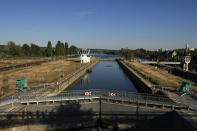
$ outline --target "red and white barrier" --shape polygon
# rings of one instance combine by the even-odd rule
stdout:
[[[109,92],[109,96],[115,96],[115,93],[111,92]]]
[[[91,92],[85,92],[85,96],[91,96]]]

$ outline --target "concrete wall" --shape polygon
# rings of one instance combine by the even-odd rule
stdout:
[[[117,60],[117,61],[120,66],[125,72],[131,80],[136,86],[138,91],[140,92],[147,93],[152,93],[150,94],[154,93],[152,89],[151,88],[152,85],[149,83],[148,83],[140,76],[132,69],[127,66],[126,64],[119,60]]]

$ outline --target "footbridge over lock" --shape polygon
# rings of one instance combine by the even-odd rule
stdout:
[[[197,111],[197,107],[193,106],[189,106],[182,104],[178,104],[173,102],[168,98],[161,95],[155,95],[139,93],[130,92],[118,91],[114,91],[98,89],[94,89],[92,90],[74,90],[67,92],[63,92],[60,94],[55,96],[45,97],[40,94],[25,94],[18,96],[14,96],[13,98],[6,101],[6,104],[13,104],[11,105],[18,104],[28,104],[26,105],[33,104],[37,104],[39,107],[39,104],[44,103],[52,103],[50,104],[59,103],[66,103],[79,102],[84,103],[82,102],[100,101],[110,103],[119,104],[134,105],[146,107],[151,108],[160,108],[166,110],[164,109],[179,110],[186,110]],[[0,105],[2,104],[4,103],[0,103]]]
[[[180,65],[182,63],[180,62],[172,62],[164,61],[160,62],[154,61],[142,61],[142,63],[149,64],[156,64],[169,65]]]

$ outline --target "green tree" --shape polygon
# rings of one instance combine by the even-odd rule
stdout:
[[[60,45],[60,55],[63,56],[65,55],[65,51],[64,44],[62,42]]]
[[[12,56],[21,56],[22,54],[22,50],[20,46],[15,44],[13,41],[9,41],[5,47],[4,48],[4,53]]]
[[[56,45],[55,51],[55,55],[58,56],[64,56],[65,54],[65,49],[64,44],[60,41],[58,41]]]
[[[121,49],[120,53],[121,57],[123,57],[128,60],[131,60],[133,57],[133,53],[130,49],[126,48],[127,49],[122,48]]]
[[[42,51],[40,47],[39,46],[35,44],[31,44],[31,49],[30,53],[31,51],[31,56],[42,56]]]
[[[46,48],[46,53],[47,57],[51,57],[53,55],[53,51],[51,41],[48,41],[47,50]]]
[[[56,56],[60,56],[61,54],[61,43],[62,42],[58,41],[55,48],[55,54]]]
[[[133,53],[130,49],[126,49],[126,54],[125,58],[128,60],[131,60],[133,57]]]
[[[125,49],[123,48],[122,47],[120,53],[121,57],[124,57],[125,55]]]
[[[75,46],[74,45],[70,46],[69,50],[69,54],[77,54],[78,50],[79,49]]]
[[[66,56],[69,52],[68,47],[68,43],[66,41],[64,46],[65,50],[65,54]]]
[[[29,56],[30,54],[30,50],[31,50],[28,44],[24,44],[22,47],[22,50],[25,56]]]

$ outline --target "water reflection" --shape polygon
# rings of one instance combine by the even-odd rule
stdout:
[[[124,73],[122,69],[119,66],[117,62],[113,61],[101,61],[103,62],[99,62],[95,68],[93,68],[93,72],[82,77],[77,83],[71,86],[72,90],[95,89],[99,89],[116,90],[133,92],[138,92],[133,84]]]
[[[89,79],[88,74],[85,74],[80,80],[79,82],[81,86],[84,85],[85,86],[89,84]]]
[[[120,55],[116,55],[102,54],[90,54],[89,56],[100,58],[105,59],[112,59],[120,57],[118,56]]]

